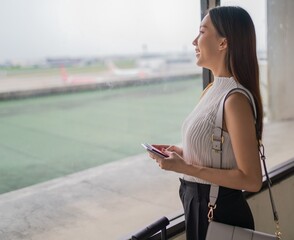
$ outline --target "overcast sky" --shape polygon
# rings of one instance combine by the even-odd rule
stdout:
[[[7,60],[33,60],[48,57],[63,57],[98,56],[112,54],[140,53],[144,50],[150,52],[193,51],[192,42],[198,31],[200,20],[200,0],[0,0],[0,62]],[[247,9],[252,16],[256,25],[258,38],[258,49],[265,49],[265,0],[243,0],[241,1],[224,1],[233,4],[237,2]]]

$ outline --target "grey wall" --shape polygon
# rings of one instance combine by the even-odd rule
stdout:
[[[294,21],[294,0],[267,0],[267,32],[268,50],[268,89],[269,119],[274,121],[283,120],[294,119],[294,29],[293,25]]]

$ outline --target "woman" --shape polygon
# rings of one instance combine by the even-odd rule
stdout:
[[[253,192],[259,191],[262,183],[262,178],[257,139],[261,139],[263,125],[262,123],[263,113],[259,85],[259,72],[256,51],[256,39],[254,25],[248,13],[243,8],[226,6],[211,9],[201,22],[199,34],[193,42],[195,48],[197,65],[211,70],[214,76],[214,81],[211,87],[207,89],[198,104],[184,122],[182,128],[182,147],[165,145],[154,145],[170,157],[162,158],[150,153],[150,156],[156,160],[161,168],[183,174],[180,189],[180,195],[184,208],[186,223],[186,234],[188,240],[197,239],[205,239],[206,234],[209,223],[207,219],[210,185],[215,184],[220,186],[219,192],[214,213],[214,220],[219,222],[247,228],[254,229],[253,217],[248,205],[242,194],[242,190]],[[246,88],[252,94],[257,112],[256,124],[251,104],[246,94],[236,93],[229,95],[224,105],[224,121],[223,125],[224,137],[222,156],[222,169],[212,168],[212,143],[211,139],[217,111],[223,97],[233,88]]]

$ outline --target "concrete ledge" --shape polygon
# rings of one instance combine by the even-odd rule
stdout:
[[[79,239],[116,239],[151,222],[162,215],[167,215],[182,207],[181,206],[177,193],[179,183],[177,174],[161,171],[155,163],[144,154],[108,164],[30,187],[0,195],[0,209],[1,213],[0,230],[0,240],[8,239],[19,240],[30,239],[34,240],[39,239],[54,240]]]

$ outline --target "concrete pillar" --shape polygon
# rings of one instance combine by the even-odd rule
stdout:
[[[267,0],[267,30],[268,52],[268,89],[269,119],[274,121],[294,119],[294,29],[293,25],[294,21],[294,0]]]

